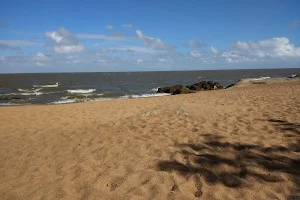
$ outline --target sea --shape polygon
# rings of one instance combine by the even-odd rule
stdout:
[[[116,99],[145,98],[166,95],[170,94],[157,93],[157,89],[160,87],[170,86],[179,84],[186,85],[193,84],[202,81],[210,81],[219,82],[225,87],[241,79],[248,78],[252,78],[269,77],[273,78],[278,77],[286,77],[300,73],[300,68],[292,68],[288,69],[254,69],[232,70],[216,70],[194,71],[174,71],[140,72],[104,72],[82,73],[28,73],[6,74],[0,74],[0,106],[32,104],[60,104],[75,103],[89,101],[98,101]]]

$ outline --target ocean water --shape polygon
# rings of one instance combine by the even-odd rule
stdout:
[[[169,94],[160,94],[156,93],[158,87],[169,86],[179,84],[186,85],[208,80],[220,82],[224,87],[239,80],[245,78],[274,77],[285,77],[300,73],[300,68],[293,69],[270,69],[224,70],[192,71],[147,72],[106,72],[84,73],[49,73],[15,74],[0,74],[0,105],[36,104],[54,104],[73,103],[87,101],[96,101],[113,99],[136,98],[143,98],[165,95]]]

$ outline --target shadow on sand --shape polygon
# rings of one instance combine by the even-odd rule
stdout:
[[[180,155],[185,159],[181,162],[174,159],[167,161],[160,161],[157,168],[161,171],[175,171],[184,176],[196,175],[203,178],[207,184],[215,184],[220,183],[227,187],[238,188],[244,186],[246,177],[252,177],[267,182],[280,182],[285,180],[281,177],[282,173],[287,174],[295,187],[291,194],[287,199],[300,199],[300,125],[280,120],[271,119],[267,121],[282,133],[292,137],[294,142],[285,146],[276,146],[264,147],[256,145],[244,143],[235,143],[227,142],[223,137],[210,134],[203,135],[204,142],[200,144],[179,144],[178,146]],[[201,188],[200,187],[194,196],[202,196]],[[223,170],[228,168],[231,170]],[[197,184],[202,186],[202,183]]]

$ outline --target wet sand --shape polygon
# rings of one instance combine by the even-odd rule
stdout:
[[[300,199],[300,81],[290,82],[259,84],[251,84],[226,90],[205,91],[192,94],[141,99],[115,100],[64,105],[36,105],[9,107],[0,107],[0,199],[149,199],[292,199]]]

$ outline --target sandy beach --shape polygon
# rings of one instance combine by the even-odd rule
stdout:
[[[259,84],[231,88],[226,90],[204,91],[192,94],[139,99],[114,100],[63,105],[36,105],[0,107],[0,197],[4,200],[32,199],[145,199],[149,200],[160,199],[287,199],[300,199],[300,81]]]

